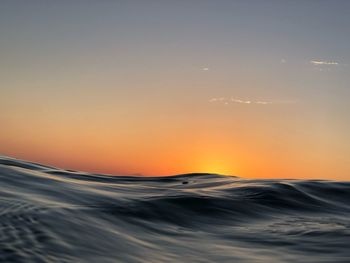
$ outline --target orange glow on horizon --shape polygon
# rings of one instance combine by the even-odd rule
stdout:
[[[38,119],[28,116],[32,123],[28,123],[23,119],[19,122],[21,127],[8,125],[6,134],[2,131],[0,138],[2,150],[1,154],[54,166],[61,168],[116,175],[129,175],[162,176],[198,172],[223,174],[249,178],[322,178],[345,179],[347,175],[344,171],[345,165],[341,163],[343,159],[329,159],[326,151],[318,140],[313,141],[289,136],[288,143],[284,138],[276,137],[269,129],[263,130],[259,125],[242,118],[235,120],[241,124],[234,129],[230,127],[231,123],[217,122],[202,120],[200,124],[190,122],[185,119],[186,125],[178,126],[174,121],[161,127],[157,126],[158,120],[149,119],[147,124],[140,123],[123,130],[119,128],[119,124],[102,123],[88,128],[82,123],[74,123],[74,119],[62,126],[55,122],[42,125],[50,119]],[[33,127],[43,127],[40,129],[33,129]],[[199,131],[196,126],[203,127]],[[252,132],[259,128],[259,132]]]

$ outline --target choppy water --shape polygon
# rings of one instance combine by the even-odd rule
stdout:
[[[193,174],[159,178],[150,178],[97,175],[57,169],[4,157],[0,157],[0,262],[7,262],[350,262],[350,182],[291,180],[245,180],[240,178],[208,174]]]

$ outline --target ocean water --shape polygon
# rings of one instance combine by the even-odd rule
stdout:
[[[323,181],[317,180],[247,180],[242,178],[212,174],[193,174],[156,178],[99,175],[58,169],[0,156],[0,262],[7,262],[273,262],[350,262],[350,182]]]

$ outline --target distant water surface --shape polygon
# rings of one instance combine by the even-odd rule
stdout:
[[[58,169],[0,156],[0,262],[225,262],[350,262],[350,182],[321,181],[313,180],[246,180],[241,178],[209,174],[192,174],[158,178],[97,175]]]

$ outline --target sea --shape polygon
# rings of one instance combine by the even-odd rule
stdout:
[[[266,180],[255,180],[216,174],[186,174],[163,177],[151,177],[95,174],[70,170],[65,170],[0,155],[0,262],[133,262],[202,262],[316,262],[350,262],[350,181],[272,179]]]

